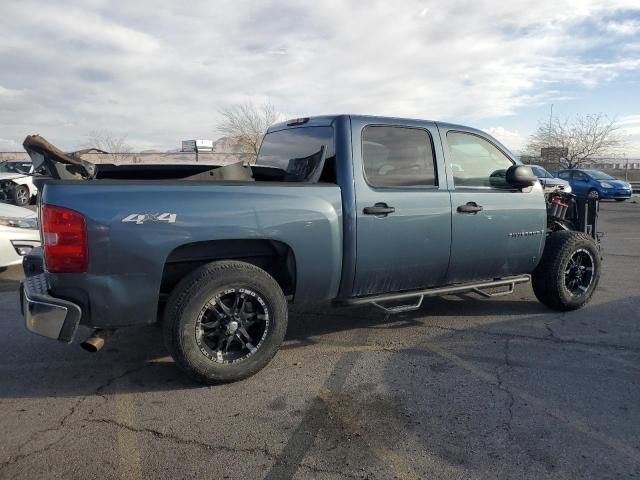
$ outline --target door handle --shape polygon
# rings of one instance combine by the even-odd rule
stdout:
[[[483,210],[483,207],[479,205],[478,206],[476,202],[469,202],[464,205],[461,205],[457,207],[457,211],[460,213],[468,213],[475,214]]]
[[[385,216],[395,212],[395,207],[390,207],[385,203],[377,203],[373,206],[365,207],[363,210],[364,215],[368,215]]]

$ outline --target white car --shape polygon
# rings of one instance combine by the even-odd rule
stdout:
[[[21,206],[28,205],[37,193],[37,188],[33,182],[33,167],[30,161],[12,161],[0,162],[0,194],[7,200],[13,201],[16,205]]]
[[[0,202],[0,268],[2,268],[13,265],[21,264],[23,256],[29,253],[35,247],[40,245],[40,235],[38,227],[38,221],[36,212],[20,207]]]

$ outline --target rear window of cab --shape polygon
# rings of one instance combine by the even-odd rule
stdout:
[[[305,127],[290,128],[268,133],[264,138],[257,158],[256,165],[276,168],[294,176],[299,177],[299,181],[309,181],[311,176],[324,164],[335,161],[334,129],[330,126],[311,126]]]

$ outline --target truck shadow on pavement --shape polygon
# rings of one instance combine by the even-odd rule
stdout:
[[[629,416],[629,409],[640,397],[640,385],[634,382],[640,369],[640,333],[635,322],[628,322],[637,314],[640,297],[630,297],[563,314],[535,307],[532,302],[495,301],[469,302],[458,312],[447,298],[428,302],[420,311],[395,317],[392,328],[402,328],[398,337],[406,340],[390,344],[377,341],[376,333],[362,334],[364,346],[380,345],[378,349],[362,349],[360,345],[343,348],[330,374],[265,478],[293,479],[302,463],[356,477],[364,464],[380,478],[427,478],[425,471],[465,472],[473,478],[495,478],[498,464],[503,478],[600,478],[637,474],[640,449],[630,446],[639,433],[638,422]],[[339,316],[333,323],[356,329],[387,327],[358,317]],[[317,332],[308,332],[307,341],[329,347]],[[634,422],[635,427],[619,428],[620,422]],[[362,368],[373,363],[379,368]],[[343,346],[339,340],[332,346]]]
[[[0,398],[16,398],[102,394],[113,389],[114,378],[132,377],[130,381],[118,386],[118,393],[200,388],[181,373],[168,355],[164,346],[161,328],[150,326],[118,330],[109,340],[103,350],[94,355],[84,351],[76,344],[90,334],[88,329],[79,329],[74,345],[67,345],[33,335],[26,331],[17,308],[17,281],[9,302],[10,308],[0,307],[0,314],[13,325],[0,340],[0,351],[4,352],[0,372]],[[378,309],[363,307],[344,309],[333,309],[326,306],[309,309],[292,309],[287,335],[282,350],[289,350],[312,345],[325,345],[325,335],[338,335],[359,329],[393,329],[398,331],[398,337],[403,337],[401,330],[423,326],[431,315],[476,316],[487,314],[517,314],[531,311],[536,306],[532,302],[502,301],[494,306],[492,301],[463,302],[459,300],[430,299],[418,313],[389,318]]]
[[[160,327],[136,327],[117,331],[100,353],[90,354],[81,350],[77,344],[67,345],[29,334],[21,325],[14,325],[12,329],[0,339],[0,351],[4,351],[4,361],[0,368],[0,398],[14,398],[102,394],[109,391],[116,378],[131,377],[131,381],[119,386],[118,392],[123,393],[198,388],[203,387],[192,382],[179,371],[165,350]],[[287,335],[282,350],[287,351],[311,346],[346,349],[358,346],[348,331],[386,331],[385,336],[402,340],[413,334],[406,331],[434,328],[439,343],[447,337],[465,332],[472,334],[480,327],[469,322],[491,315],[493,320],[482,327],[513,331],[509,335],[535,335],[521,331],[534,321],[540,324],[538,333],[542,338],[549,335],[543,324],[556,314],[533,301],[489,300],[462,300],[458,298],[434,298],[425,302],[419,311],[390,317],[375,309],[363,307],[347,309],[318,308],[292,311]],[[433,319],[453,318],[447,328],[431,325]],[[601,305],[589,308],[592,317],[612,307]],[[14,311],[7,319],[14,323],[21,323],[18,312]],[[78,331],[77,340],[83,339],[89,333]],[[362,337],[363,346],[372,335],[367,334]]]

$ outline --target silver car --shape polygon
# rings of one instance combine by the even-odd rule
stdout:
[[[38,227],[38,223],[37,214],[33,211],[20,207],[0,202],[0,268],[21,264],[23,256],[27,254],[35,247],[40,245],[40,235]]]
[[[568,181],[555,177],[543,167],[535,165],[529,165],[534,173],[538,178],[542,185],[545,190],[555,188],[567,193],[571,193],[572,191],[571,187]]]

